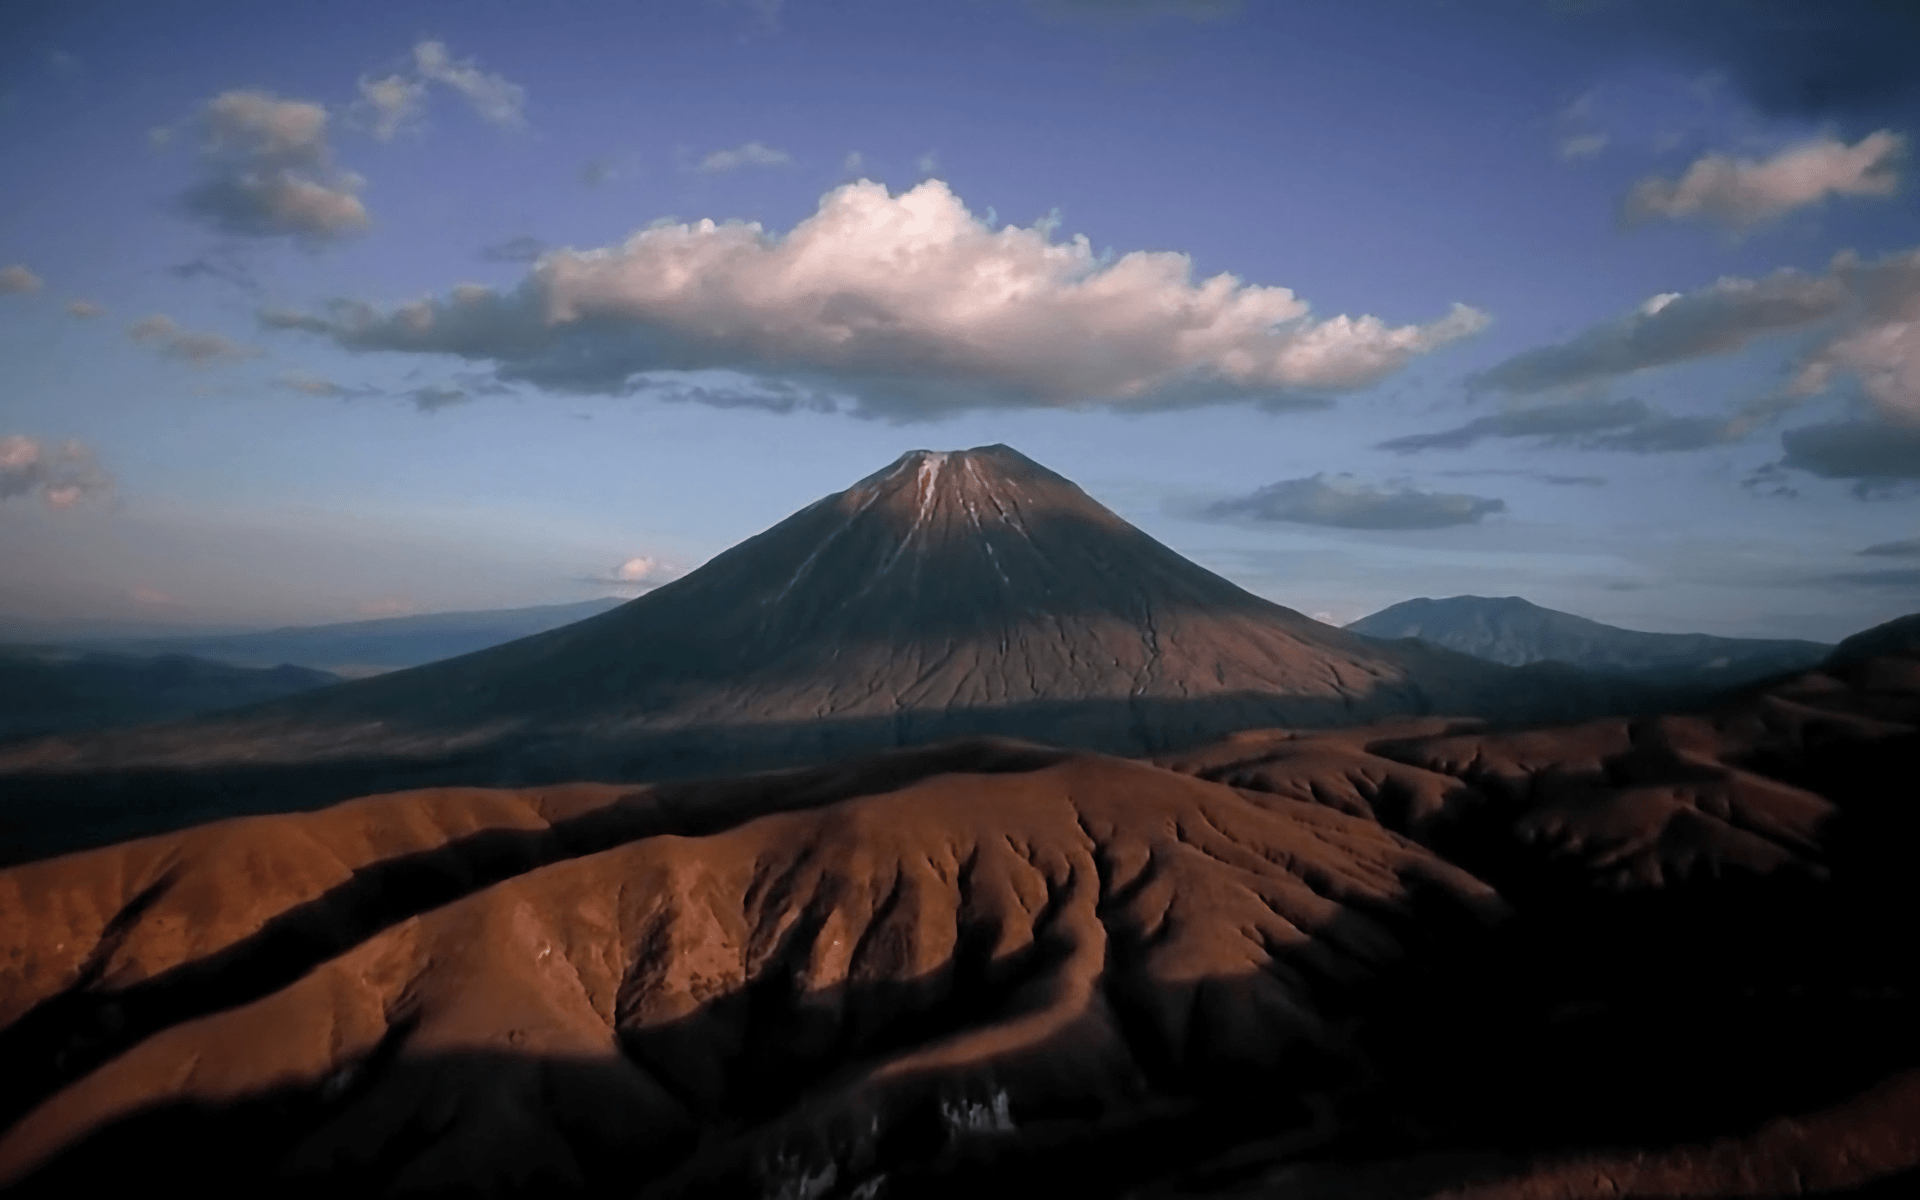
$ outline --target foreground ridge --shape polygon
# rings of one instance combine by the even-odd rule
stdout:
[[[1915,906],[1903,872],[1920,820],[1887,786],[1920,752],[1920,642],[1877,632],[1825,666],[1701,713],[1498,732],[1440,717],[1324,732],[1263,730],[1145,763],[997,738],[965,741],[815,768],[703,783],[426,790],[360,799],[316,812],[232,821],[0,871],[0,1059],[0,1179],[29,1196],[164,1178],[221,1193],[249,1188],[567,1194],[817,1196],[1052,1194],[1064,1172],[1083,1196],[1763,1194],[1904,1185],[1920,1165],[1920,1045],[1914,954],[1896,933]]]

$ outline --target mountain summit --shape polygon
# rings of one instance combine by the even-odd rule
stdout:
[[[1398,714],[1555,718],[1623,707],[1574,678],[1516,670],[1422,644],[1371,642],[1254,595],[1159,544],[1057,474],[1003,445],[953,452],[914,451],[636,600],[578,622],[473,653],[190,722],[0,748],[0,771],[69,779],[20,812],[94,804],[120,815],[119,788],[138,786],[141,809],[177,824],[250,806],[308,804],[378,790],[435,783],[525,783],[587,778],[659,779],[793,765],[957,737],[999,735],[1131,755],[1172,751],[1246,728],[1351,726]],[[103,810],[95,825],[130,837],[135,828]]]
[[[275,711],[534,720],[544,726],[681,728],[885,719],[890,743],[936,734],[964,711],[963,729],[1059,736],[1058,723],[1008,708],[1099,701],[1115,707],[1093,724],[1135,726],[1128,705],[1244,694],[1262,696],[1262,719],[1319,724],[1421,706],[1394,654],[1254,595],[1184,558],[1121,519],[1068,480],[1010,448],[997,445],[956,452],[916,451],[726,551],[687,576],[600,616],[494,649],[348,686]],[[1144,751],[1155,736],[1143,730],[1119,740]]]

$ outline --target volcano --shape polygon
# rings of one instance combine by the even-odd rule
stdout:
[[[795,765],[955,737],[1000,735],[1130,756],[1179,750],[1245,727],[1342,727],[1407,713],[1566,719],[1630,705],[1618,688],[1492,664],[1415,642],[1382,643],[1339,630],[1248,592],[1162,545],[1050,470],[1003,444],[955,452],[916,451],[730,549],[687,576],[595,617],[479,652],[198,720],[0,750],[0,770],[78,775],[147,770],[171,775],[127,780],[149,811],[181,808],[154,800],[154,788],[181,785],[180,773],[269,766],[302,772],[297,779],[249,777],[248,789],[303,803],[415,783],[522,784],[584,778],[672,778]],[[336,786],[306,768],[354,766]]]

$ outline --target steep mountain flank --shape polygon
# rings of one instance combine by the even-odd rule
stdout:
[[[178,823],[405,786],[676,778],[784,766],[961,736],[1003,735],[1126,755],[1168,751],[1253,726],[1341,726],[1397,714],[1439,712],[1512,719],[1562,718],[1644,707],[1644,690],[1549,672],[1512,670],[1422,644],[1386,645],[1329,627],[1239,588],[1143,534],[1065,479],[1002,445],[960,452],[917,451],[723,553],[687,576],[601,615],[478,652],[196,722],[23,746],[0,753],[0,777],[16,776],[17,808],[0,807],[0,823],[32,824],[46,810],[81,815],[103,839],[168,827],[128,822],[128,796],[147,813],[179,813]]]

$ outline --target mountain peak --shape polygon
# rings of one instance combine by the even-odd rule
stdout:
[[[993,528],[1028,539],[1038,524],[1059,519],[1087,522],[1110,529],[1132,528],[1070,481],[1006,445],[996,444],[962,451],[913,450],[844,491],[826,498],[847,522],[886,523],[903,550],[913,542],[925,546],[977,540]]]

